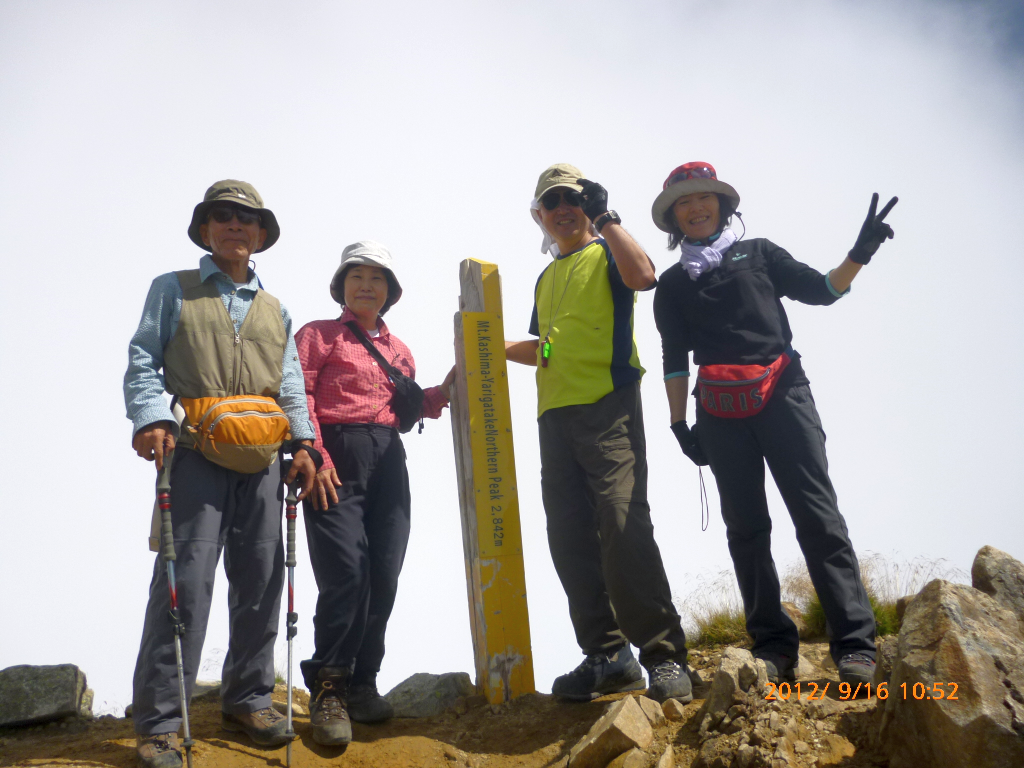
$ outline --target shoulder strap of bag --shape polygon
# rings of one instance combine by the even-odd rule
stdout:
[[[384,357],[366,335],[356,321],[348,321],[345,324],[353,333],[367,350],[371,356],[375,359],[389,377],[395,379],[396,374],[400,373]]]

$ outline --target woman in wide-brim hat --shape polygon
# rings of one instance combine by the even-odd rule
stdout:
[[[874,616],[860,576],[859,565],[826,468],[825,437],[799,354],[792,349],[793,338],[782,297],[813,305],[830,305],[849,292],[851,281],[893,231],[884,221],[896,197],[876,216],[877,193],[855,244],[841,264],[826,275],[799,261],[767,239],[740,240],[729,226],[741,199],[733,187],[719,180],[712,165],[693,161],[671,171],[651,209],[655,224],[669,235],[669,249],[680,249],[680,260],[661,275],[654,298],[656,324],[662,337],[665,383],[670,405],[672,429],[685,455],[699,465],[710,465],[717,482],[727,534],[755,656],[765,661],[771,681],[794,680],[799,643],[797,628],[781,606],[780,584],[770,550],[771,523],[764,489],[766,461],[792,518],[809,572],[826,617],[831,651],[843,682],[870,682],[875,667]],[[696,426],[690,430],[685,420],[690,387],[696,396]],[[690,352],[699,368],[694,387],[689,366]]]
[[[403,295],[389,252],[380,242],[361,241],[346,247],[330,285],[331,296],[344,308],[339,319],[309,322],[296,334],[297,348],[305,379],[310,419],[316,430],[315,445],[325,459],[309,498],[304,501],[304,518],[311,562],[319,591],[315,619],[315,649],[312,658],[302,662],[301,669],[311,696],[311,720],[314,740],[323,745],[343,745],[351,740],[350,718],[358,722],[378,722],[392,717],[391,705],[377,692],[376,678],[383,659],[385,630],[395,601],[397,585],[409,537],[411,500],[405,452],[399,432],[411,426],[396,396],[396,384],[384,365],[413,380],[416,374],[412,352],[380,319]],[[454,366],[441,385],[423,390],[422,417],[439,418],[448,403],[448,393],[455,374]],[[380,363],[365,345],[370,344],[380,356]]]

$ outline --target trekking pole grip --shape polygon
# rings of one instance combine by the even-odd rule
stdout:
[[[170,468],[171,464],[170,460],[165,460],[162,469],[158,471],[156,487],[156,494],[161,516],[160,537],[160,548],[161,556],[164,561],[176,561],[171,514],[170,489]]]
[[[295,481],[288,485],[288,492],[286,496],[286,517],[287,527],[286,550],[286,558],[285,565],[288,567],[293,567],[297,564],[296,557],[296,530],[297,508],[297,491],[300,486],[299,481]]]

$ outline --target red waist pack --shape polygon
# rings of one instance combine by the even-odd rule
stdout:
[[[753,365],[701,365],[698,371],[698,390],[701,404],[708,413],[722,418],[745,418],[759,413],[770,399],[782,373],[791,361],[790,355],[785,352],[769,366]]]

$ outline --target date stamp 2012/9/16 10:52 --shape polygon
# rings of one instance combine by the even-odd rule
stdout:
[[[869,683],[859,683],[854,687],[850,683],[842,682],[838,684],[838,700],[851,700],[863,696],[868,699],[874,697],[881,700],[887,699],[890,695],[901,696],[905,700],[910,699],[923,700],[928,699],[937,700],[942,699],[957,700],[958,683],[934,683],[930,688],[920,681],[909,685],[905,681],[890,691],[888,684],[883,682],[874,687]],[[794,683],[783,682],[778,684],[768,682],[765,699],[769,701],[787,701],[794,695],[799,699],[804,692],[808,701],[824,699],[832,682],[826,682],[823,687],[814,682]]]

